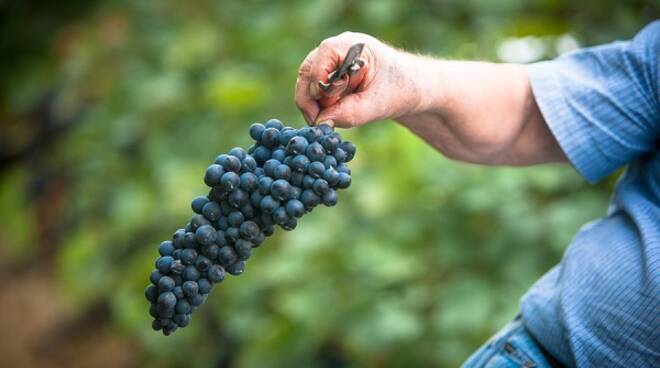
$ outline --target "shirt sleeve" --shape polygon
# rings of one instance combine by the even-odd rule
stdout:
[[[565,153],[578,172],[590,182],[596,182],[637,157],[658,148],[660,133],[660,101],[659,97],[660,83],[658,76],[660,53],[660,21],[655,21],[647,26],[630,41],[613,43],[568,53],[554,60],[527,65],[534,96],[544,118]]]

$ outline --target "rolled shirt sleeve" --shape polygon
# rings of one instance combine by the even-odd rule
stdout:
[[[596,182],[637,157],[657,149],[660,135],[660,100],[659,96],[660,82],[658,75],[660,55],[660,20],[647,25],[633,40],[579,50],[564,55],[554,60],[527,65],[534,97],[547,124],[572,164],[583,177],[590,182]]]

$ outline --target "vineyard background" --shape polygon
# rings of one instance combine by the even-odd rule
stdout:
[[[366,32],[402,48],[440,57],[525,62],[550,58],[575,48],[629,37],[660,13],[658,1],[479,0],[265,1],[8,1],[0,1],[0,65],[4,71],[0,84],[0,324],[0,354],[7,367],[135,367],[367,367],[456,366],[517,312],[519,297],[540,276],[559,261],[570,238],[582,224],[603,214],[616,177],[589,187],[570,167],[553,165],[530,168],[488,168],[449,161],[393,122],[381,122],[341,133],[358,146],[351,189],[341,193],[338,207],[319,209],[304,218],[293,233],[280,232],[255,252],[244,275],[227,280],[194,315],[192,325],[167,338],[152,331],[143,292],[160,242],[184,225],[191,214],[189,200],[206,191],[201,176],[216,154],[249,144],[247,129],[252,122],[277,117],[294,127],[304,124],[292,101],[298,63],[323,39],[346,30]]]

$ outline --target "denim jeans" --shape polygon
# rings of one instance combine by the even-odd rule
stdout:
[[[560,366],[551,357],[547,356],[539,345],[526,329],[522,317],[518,316],[495,335],[469,358],[461,367],[466,368],[512,368],[516,367],[533,368],[552,368]]]

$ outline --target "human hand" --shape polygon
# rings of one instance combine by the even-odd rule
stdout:
[[[321,122],[332,121],[337,126],[347,128],[361,125],[371,121],[398,117],[411,111],[419,99],[418,89],[408,71],[411,65],[407,62],[406,54],[368,35],[360,33],[345,32],[337,36],[326,39],[315,49],[310,52],[300,66],[296,85],[295,102],[307,122],[314,125]],[[334,83],[331,89],[327,92],[320,89],[318,82],[327,82],[329,74],[339,67],[349,48],[356,43],[364,43],[364,48],[360,58],[365,62],[357,73],[350,78],[350,82],[344,80]]]

